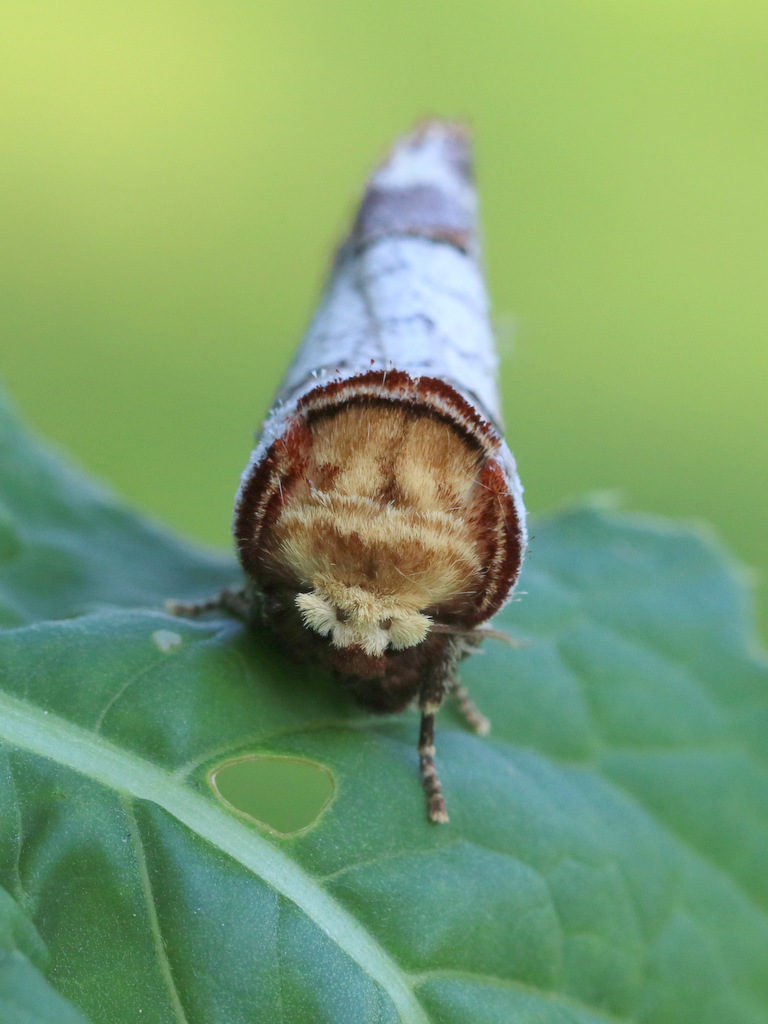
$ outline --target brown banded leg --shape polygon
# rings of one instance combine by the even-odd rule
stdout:
[[[422,707],[422,712],[418,751],[420,760],[420,772],[423,786],[427,800],[427,813],[430,821],[434,823],[447,823],[449,819],[435,762],[434,730],[435,712],[437,705],[427,704]]]
[[[221,611],[240,619],[245,620],[249,617],[250,609],[244,590],[236,591],[224,589],[217,595],[204,601],[188,603],[172,600],[165,601],[165,610],[173,616],[195,618],[212,611]]]
[[[459,709],[470,727],[478,734],[484,736],[490,733],[491,725],[490,720],[480,711],[463,686],[455,679],[450,682],[449,692],[456,698]]]
[[[427,812],[429,820],[434,823],[447,823],[449,818],[435,761],[434,727],[435,717],[441,706],[447,691],[450,687],[457,666],[463,655],[461,638],[449,637],[441,658],[434,664],[423,680],[419,695],[419,707],[421,711],[421,721],[418,752],[420,761],[420,773],[427,801]]]

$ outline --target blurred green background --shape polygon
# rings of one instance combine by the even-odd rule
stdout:
[[[492,298],[502,337],[504,394],[509,434],[533,510],[544,510],[586,490],[619,489],[626,506],[710,521],[745,562],[768,567],[765,403],[768,374],[768,6],[761,0],[437,0],[247,2],[30,0],[2,6],[0,220],[3,224],[0,373],[29,421],[135,504],[203,541],[227,546],[232,496],[257,426],[313,308],[334,243],[347,223],[364,176],[392,139],[426,113],[466,118],[474,125]]]

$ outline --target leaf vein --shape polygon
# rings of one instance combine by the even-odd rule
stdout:
[[[121,797],[121,803],[127,816],[139,874],[140,881],[145,900],[149,925],[157,953],[158,962],[174,1013],[180,1024],[188,1024],[188,1020],[176,985],[164,941],[155,903],[144,847],[137,821],[133,809],[131,797],[124,794]]]

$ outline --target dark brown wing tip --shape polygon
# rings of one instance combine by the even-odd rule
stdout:
[[[473,181],[472,145],[468,129],[461,123],[431,119],[423,122],[395,142],[386,158],[369,178],[352,234],[355,246],[365,246],[384,236],[405,235],[446,242],[466,251],[476,246],[476,199]]]

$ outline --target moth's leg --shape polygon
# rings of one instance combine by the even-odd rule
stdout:
[[[243,620],[247,620],[250,615],[250,607],[244,590],[237,591],[224,589],[217,595],[204,601],[188,603],[173,600],[165,601],[165,609],[168,613],[180,617],[195,618],[212,611],[221,611]]]
[[[460,711],[471,728],[478,734],[484,736],[490,733],[491,725],[490,721],[478,708],[465,689],[455,677],[449,681],[449,691],[456,699]]]
[[[435,823],[447,823],[449,819],[435,762],[434,729],[435,712],[422,710],[419,743],[420,773],[427,801],[427,812],[429,820]]]
[[[420,774],[427,801],[427,812],[429,820],[434,823],[447,823],[449,819],[435,761],[434,724],[436,714],[442,703],[446,688],[446,676],[441,672],[423,683],[419,698],[419,705],[421,712],[421,721],[418,750],[420,762]]]

